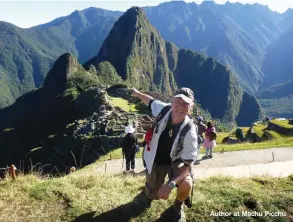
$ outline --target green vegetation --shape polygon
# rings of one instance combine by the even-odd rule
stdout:
[[[136,112],[139,110],[137,110],[135,105],[134,104],[130,104],[128,101],[122,98],[114,97],[109,97],[109,101],[112,106],[116,106],[121,108],[122,109],[127,112]]]
[[[96,71],[100,81],[103,85],[113,85],[118,83],[122,83],[122,79],[121,78],[117,73],[114,67],[109,62],[105,61],[100,63],[99,64]]]
[[[266,130],[267,133],[274,139],[278,139],[279,140],[283,138],[283,136],[277,132],[270,130]]]
[[[261,138],[264,134],[264,130],[267,128],[267,124],[265,123],[259,123],[253,126],[253,128],[254,132],[258,135],[257,136]]]
[[[227,151],[232,151],[251,150],[264,149],[282,147],[292,147],[293,145],[293,137],[281,137],[283,138],[273,140],[256,143],[250,143],[230,144],[231,145],[222,144],[218,145],[214,150],[216,152],[222,152],[222,150]]]
[[[0,108],[12,104],[17,98],[35,88],[41,87],[48,72],[56,59],[64,53],[69,52],[77,56],[81,63],[96,55],[103,41],[109,32],[117,18],[121,15],[121,12],[113,12],[101,9],[90,8],[82,11],[77,11],[68,16],[63,17],[49,23],[39,26],[26,29],[22,29],[5,22],[0,22],[0,91]]]
[[[66,91],[64,92],[64,96],[70,94],[74,95],[75,99],[79,93],[83,92],[90,87],[95,86],[99,86],[101,85],[97,76],[88,72],[82,71],[75,73],[69,80],[68,82]]]
[[[267,116],[272,117],[278,117],[289,118],[293,118],[293,114],[292,116],[293,110],[293,96],[289,96],[287,97],[275,99],[260,99],[259,101]]]
[[[144,184],[144,176],[131,177],[115,176],[98,176],[88,168],[64,177],[60,178],[39,177],[38,175],[31,175],[21,176],[14,182],[10,179],[0,180],[0,194],[1,204],[0,210],[1,218],[7,222],[22,221],[24,220],[29,222],[38,221],[56,222],[61,221],[72,221],[76,219],[84,219],[100,221],[154,221],[159,218],[161,213],[171,205],[174,199],[175,191],[171,193],[170,197],[167,201],[161,200],[152,202],[152,207],[141,213],[136,213],[140,205],[132,202],[134,197],[139,194]],[[210,217],[211,211],[222,211],[229,212],[254,211],[261,212],[268,211],[273,212],[280,211],[286,213],[286,217],[261,217],[263,221],[289,221],[293,214],[292,203],[293,205],[293,195],[292,191],[293,181],[293,176],[285,178],[276,178],[260,177],[248,179],[235,179],[227,177],[215,177],[205,180],[197,181],[194,192],[192,208],[185,211],[188,221],[258,221],[259,217]],[[101,214],[105,212],[107,216]]]
[[[288,120],[284,120],[280,121],[281,120],[273,119],[275,120],[271,120],[269,121],[284,128],[289,129],[293,128],[293,125],[289,124],[289,121]]]

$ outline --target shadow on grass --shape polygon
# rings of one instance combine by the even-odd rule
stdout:
[[[133,201],[108,211],[97,216],[95,216],[95,212],[91,212],[83,214],[73,220],[72,222],[113,222],[117,221],[122,222],[130,221],[131,218],[134,218],[138,216],[144,212],[149,206],[150,208],[150,203],[145,202],[145,196],[143,192],[142,192],[136,196],[133,200]]]

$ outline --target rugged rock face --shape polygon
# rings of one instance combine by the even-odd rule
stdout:
[[[85,63],[84,67],[89,68],[92,63],[96,68],[101,61],[109,61],[115,68],[118,74],[125,80],[127,80],[135,86],[139,86],[146,90],[155,89],[167,94],[172,94],[172,92],[176,87],[173,76],[168,67],[168,61],[166,55],[166,46],[165,42],[155,29],[149,22],[143,10],[137,7],[130,8],[123,16],[122,15],[114,25],[108,36],[105,40],[97,56]]]
[[[70,54],[69,53],[65,53],[57,59],[52,68],[47,75],[46,79],[45,79],[43,87],[42,87],[45,91],[53,96],[55,96],[59,94],[64,92],[67,86],[68,81],[70,77],[80,69],[82,69],[81,65],[78,63],[77,59]]]
[[[189,87],[194,90],[196,99],[199,101],[203,108],[209,111],[213,117],[230,121],[234,121],[238,115],[241,105],[241,110],[248,110],[252,109],[256,114],[239,117],[242,123],[248,125],[255,120],[260,114],[261,109],[256,99],[246,100],[241,100],[244,94],[235,78],[231,73],[229,69],[215,60],[189,50],[178,49],[173,43],[165,42],[155,29],[150,24],[144,12],[140,8],[134,7],[125,12],[114,25],[97,56],[85,63],[85,67],[90,68],[91,65],[98,67],[101,61],[109,61],[115,68],[121,77],[135,86],[145,90],[151,90],[171,95],[175,88],[175,81],[178,87]],[[121,35],[127,36],[122,40]],[[243,105],[241,101],[246,101]]]
[[[173,42],[180,48],[189,49],[201,52],[207,56],[215,58],[222,63],[229,66],[234,75],[245,90],[251,93],[256,91],[263,81],[263,75],[261,69],[261,64],[265,54],[265,50],[266,46],[276,39],[281,32],[279,25],[274,23],[281,15],[273,12],[268,8],[257,4],[251,5],[234,3],[218,4],[212,1],[203,1],[200,5],[193,2],[189,3],[182,1],[170,1],[154,7],[145,7],[145,11],[152,25],[154,25],[161,34],[165,40]]]
[[[268,87],[274,85],[283,83],[293,79],[293,62],[292,64],[293,50],[292,42],[293,36],[293,26],[291,22],[291,29],[281,35],[279,39],[274,42],[268,49],[268,51],[264,60],[262,69],[264,73],[265,79],[263,87]]]
[[[177,66],[175,70],[175,79],[179,87],[180,86],[190,87],[195,92],[195,97],[203,107],[209,111],[213,117],[224,119],[231,121],[235,120],[235,119],[238,114],[241,101],[242,91],[236,80],[227,68],[213,59],[189,50],[180,50],[178,54],[178,59]]]
[[[244,92],[242,96],[240,109],[239,112],[238,117],[237,115],[236,121],[239,126],[249,126],[251,123],[256,121],[262,119],[264,115],[262,110],[257,99],[253,96],[245,92]]]

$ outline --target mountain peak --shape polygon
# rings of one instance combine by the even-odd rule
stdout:
[[[144,20],[148,21],[148,19],[143,9],[139,7],[135,6],[134,6],[129,9],[121,16],[121,20],[124,19],[129,21],[127,22],[132,22],[129,24],[134,24],[135,22],[135,25],[138,21],[139,20]]]
[[[110,62],[122,78],[134,84],[134,86],[141,87],[147,90],[154,86],[162,92],[171,93],[175,86],[168,80],[173,79],[173,74],[169,71],[166,50],[166,44],[165,42],[157,31],[150,23],[143,9],[136,7],[132,7],[123,14],[114,25],[108,36],[104,42],[97,56],[85,63],[84,66],[88,70],[92,64],[97,68],[99,64],[104,61]]]
[[[293,9],[291,8],[289,8],[283,13],[284,15],[293,13]]]
[[[205,5],[217,5],[217,2],[216,4],[214,0],[205,0],[200,4]]]
[[[149,22],[145,13],[141,8],[134,6],[126,11],[115,23],[107,38],[105,40],[97,56],[93,58],[84,64],[85,69],[89,69],[90,65],[97,67],[100,62],[105,61],[110,61],[116,69],[118,73],[123,79],[127,78],[126,72],[124,65],[124,61],[130,54],[133,48],[133,42],[137,42],[136,35],[143,29],[148,31],[146,32],[156,32]],[[158,35],[157,32],[154,36]]]
[[[203,1],[200,5],[202,7],[206,7],[212,9],[217,8],[218,7],[217,3],[216,3],[212,0],[207,0]]]
[[[137,6],[134,6],[130,8],[126,11],[125,15],[126,14],[130,14],[130,13],[138,15],[141,13],[144,13],[143,9]]]
[[[76,59],[73,55],[69,53],[65,53],[58,58],[49,72],[44,82],[43,88],[48,90],[52,93],[56,95],[57,95],[63,92],[66,88],[67,82],[71,75],[77,71],[80,65],[79,64]]]

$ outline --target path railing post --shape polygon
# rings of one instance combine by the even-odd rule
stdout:
[[[15,172],[16,168],[13,164],[10,166],[10,174],[13,180],[17,179],[16,178],[16,170]]]

